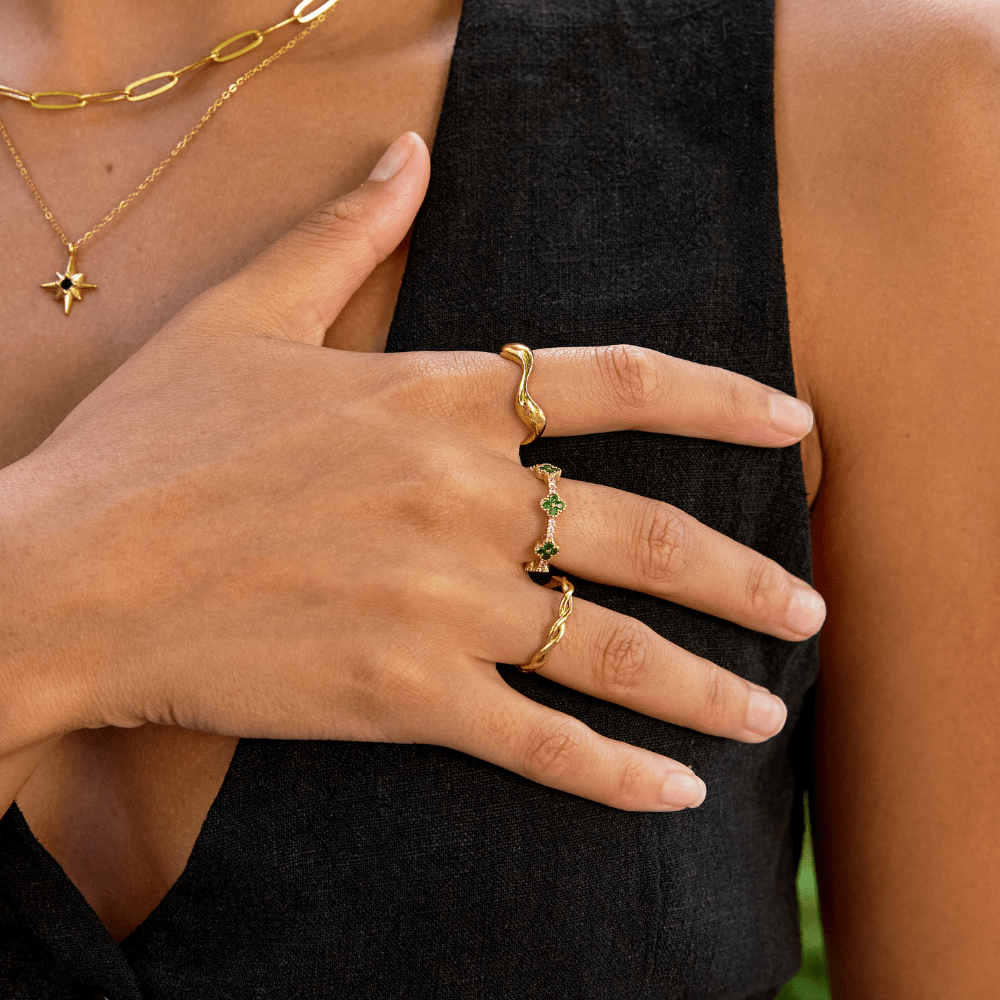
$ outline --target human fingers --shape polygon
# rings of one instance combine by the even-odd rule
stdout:
[[[409,131],[394,140],[363,185],[320,208],[277,241],[232,278],[199,297],[194,306],[201,318],[199,328],[223,332],[242,331],[318,345],[339,312],[376,266],[397,247],[410,228],[424,196],[429,177],[429,153],[420,135]],[[247,317],[254,319],[248,328]]]
[[[546,435],[559,436],[627,429],[657,432],[760,446],[785,446],[804,437],[812,429],[813,417],[809,404],[738,373],[673,357],[654,350],[627,345],[537,350],[531,385],[532,395],[547,414]]]
[[[562,639],[552,648],[547,662],[536,672],[561,685],[659,719],[705,733],[751,743],[763,742],[782,730],[788,713],[782,700],[765,689],[667,640],[639,621],[576,597]],[[505,598],[505,620],[520,623],[493,640],[499,647],[493,652],[516,663],[527,663],[546,638],[546,631],[555,619],[560,595],[542,587],[523,587]]]
[[[546,707],[514,691],[497,674],[484,674],[465,700],[466,720],[456,719],[461,727],[447,737],[447,745],[515,772],[535,782],[620,809],[636,811],[673,811],[702,804],[706,794],[705,784],[689,768],[662,755],[599,735],[579,720]]]
[[[827,613],[823,599],[814,589],[772,560],[709,527],[672,505],[603,486],[560,478],[557,493],[566,504],[555,523],[559,551],[550,561],[558,568],[585,579],[651,594],[782,639],[800,641],[818,632]],[[525,509],[535,505],[539,532],[546,516],[538,506],[544,486],[536,481],[524,483]]]
[[[648,348],[620,344],[610,346],[546,348],[535,351],[528,389],[546,415],[546,436],[567,436],[625,430],[641,430],[765,447],[784,447],[799,441],[813,428],[813,412],[806,402],[732,371],[675,358]],[[520,373],[516,364],[502,357],[463,355],[451,365],[441,362],[442,370],[465,376],[464,392],[455,396],[467,412],[471,398],[481,400],[480,413],[483,421],[503,432],[505,441],[521,442],[525,428],[516,416],[513,401]],[[474,374],[477,382],[475,396],[468,391]]]

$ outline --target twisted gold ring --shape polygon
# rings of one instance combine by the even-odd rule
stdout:
[[[559,606],[558,616],[549,631],[547,640],[535,654],[529,663],[517,667],[522,673],[533,673],[546,663],[552,649],[563,637],[567,620],[572,612],[574,588],[573,584],[566,577],[554,576],[545,586],[551,589],[561,589],[563,596]]]
[[[527,346],[519,343],[510,343],[503,346],[500,352],[501,356],[518,363],[522,369],[522,374],[515,397],[515,408],[519,417],[529,430],[528,434],[521,446],[529,444],[541,436],[545,429],[546,419],[543,411],[531,397],[528,392],[528,380],[533,363],[533,353]]]

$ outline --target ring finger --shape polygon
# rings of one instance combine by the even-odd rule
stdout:
[[[670,642],[639,621],[576,597],[563,639],[552,648],[548,661],[537,673],[566,687],[699,732],[756,744],[772,737],[783,728],[788,713],[782,700],[761,687]],[[547,630],[556,617],[560,594],[537,586],[536,593],[521,587],[509,598],[510,608],[504,619],[532,623],[511,631],[493,655],[510,662],[525,664],[545,640]]]

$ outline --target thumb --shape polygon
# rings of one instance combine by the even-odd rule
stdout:
[[[410,228],[426,191],[430,173],[429,152],[420,135],[407,131],[390,145],[363,185],[319,209],[269,247],[241,271],[211,291],[201,304],[208,307],[208,324],[212,329],[253,332],[322,346],[326,331],[349,299],[371,273],[398,246]]]

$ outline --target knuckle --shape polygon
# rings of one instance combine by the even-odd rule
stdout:
[[[377,246],[364,203],[359,198],[349,195],[316,210],[299,225],[296,232],[299,236],[311,242],[320,241],[324,249],[332,250],[349,257],[351,263],[359,269],[372,270],[383,258]]]
[[[763,616],[771,610],[786,606],[790,597],[790,588],[784,571],[769,561],[761,559],[754,562],[747,577],[745,601],[748,613],[756,618]],[[786,598],[783,603],[781,597]]]
[[[442,414],[459,415],[468,421],[470,417],[487,411],[494,415],[498,405],[497,399],[502,396],[505,414],[511,408],[507,394],[497,394],[495,365],[490,366],[493,358],[480,352],[416,353],[408,356],[409,363],[406,370],[395,377],[394,391],[397,399],[407,413],[440,419]]]
[[[597,348],[595,353],[598,370],[605,387],[616,404],[629,409],[643,409],[658,396],[661,381],[659,367],[648,350],[631,345],[613,345]]]
[[[417,665],[400,657],[391,662],[383,662],[376,656],[359,656],[351,662],[350,667],[339,680],[336,692],[338,707],[348,709],[354,720],[367,726],[372,731],[387,731],[406,722],[408,713],[426,713],[427,706],[423,700],[425,694],[419,682]]]
[[[639,623],[627,619],[624,623],[618,623],[600,649],[600,655],[597,661],[597,682],[600,688],[607,692],[627,692],[639,687],[648,678],[650,649],[648,637]]]
[[[728,372],[721,372],[718,390],[718,410],[722,422],[728,429],[734,429],[738,427],[745,421],[746,413],[745,401],[740,381]]]
[[[645,802],[648,797],[645,793],[649,784],[649,770],[644,761],[636,753],[630,753],[622,764],[618,777],[617,786],[618,794],[617,799],[619,807],[629,808]]]
[[[735,373],[718,368],[717,392],[717,415],[722,428],[729,433],[735,433],[757,423],[770,412],[766,389]]]
[[[684,518],[676,510],[663,503],[646,501],[639,525],[638,552],[639,569],[645,579],[650,583],[663,585],[672,583],[682,576],[690,563],[691,555]]]
[[[529,740],[526,755],[526,773],[551,781],[559,780],[570,774],[577,765],[579,755],[586,741],[583,723],[569,717],[565,717],[554,724],[550,723],[543,729],[533,735]]]
[[[471,509],[479,498],[468,481],[456,475],[451,467],[429,459],[423,463],[412,462],[400,466],[391,484],[394,514],[398,524],[407,528],[426,539],[444,540],[454,535],[456,523],[456,512]]]
[[[740,712],[746,697],[741,697],[735,677],[716,667],[710,674],[703,711],[706,726],[713,730],[726,729],[735,716],[734,713]],[[745,717],[745,708],[742,708],[741,719]]]

